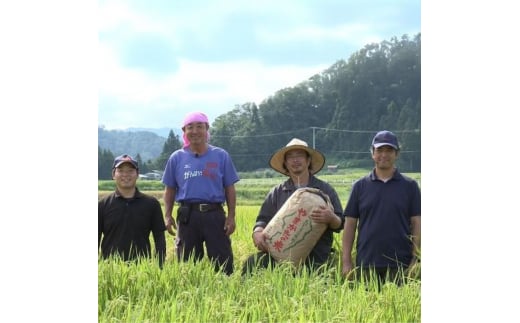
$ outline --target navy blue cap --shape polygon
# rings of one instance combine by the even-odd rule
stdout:
[[[399,146],[397,138],[392,132],[385,130],[377,133],[374,137],[372,141],[372,145],[375,149],[376,148],[387,145],[392,147],[397,150],[399,150]]]
[[[117,168],[124,163],[128,163],[132,165],[134,168],[138,169],[138,162],[131,157],[130,155],[125,154],[115,158],[113,165],[113,168]]]

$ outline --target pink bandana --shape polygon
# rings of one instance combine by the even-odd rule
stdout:
[[[209,126],[209,122],[207,117],[204,113],[200,112],[193,112],[188,114],[187,114],[184,119],[182,127],[183,131],[186,125],[191,124],[189,123],[200,122],[207,123]],[[183,148],[189,147],[190,143],[184,131],[183,135],[183,142],[184,140]],[[209,141],[210,136],[208,131],[207,133],[206,131],[206,141]]]

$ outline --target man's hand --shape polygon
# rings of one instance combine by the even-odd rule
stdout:
[[[165,225],[167,230],[169,233],[170,234],[174,236],[177,229],[176,223],[172,216],[168,217],[166,217]]]
[[[351,261],[345,261],[343,262],[342,271],[342,275],[348,279],[349,280],[354,280],[355,276],[355,269],[353,266]]]
[[[263,232],[264,228],[258,227],[257,227],[253,233],[252,236],[254,243],[258,250],[265,252],[268,252],[268,248],[265,242],[265,236]]]
[[[313,209],[310,215],[312,220],[317,223],[321,223],[330,225],[334,223],[338,218],[334,212],[328,207],[326,207],[322,205],[318,207]]]
[[[421,265],[419,261],[414,257],[406,271],[406,274],[408,278],[417,279],[420,277],[421,273]]]
[[[233,233],[234,233],[236,226],[235,222],[235,218],[230,216],[227,216],[226,219],[224,229],[226,233],[227,236],[229,236]]]

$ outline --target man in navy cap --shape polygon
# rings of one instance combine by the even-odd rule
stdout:
[[[376,277],[379,284],[390,279],[400,284],[404,271],[417,263],[420,254],[421,202],[419,186],[416,181],[400,173],[395,165],[400,149],[397,138],[391,131],[379,131],[372,140],[371,151],[375,166],[369,174],[354,183],[349,200],[344,211],[345,223],[342,243],[343,255],[343,274],[351,279],[356,266],[367,280]],[[356,258],[355,267],[352,259],[352,251],[356,229],[358,230],[356,250]]]
[[[155,254],[161,268],[166,254],[165,227],[162,210],[159,201],[154,197],[141,193],[135,185],[139,174],[138,162],[129,155],[125,154],[115,158],[112,171],[112,176],[116,185],[115,191],[102,199],[98,202],[98,249],[100,246],[103,259],[115,255],[119,256],[123,260],[135,260],[141,257],[151,257],[150,232],[154,236]]]

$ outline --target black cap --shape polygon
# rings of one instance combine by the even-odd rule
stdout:
[[[125,154],[115,158],[113,165],[113,168],[117,168],[124,163],[128,163],[132,165],[135,169],[138,169],[138,162],[131,157],[130,155]]]

